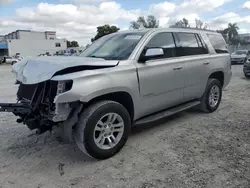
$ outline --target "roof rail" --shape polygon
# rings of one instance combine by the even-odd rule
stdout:
[[[181,29],[194,30],[205,31],[214,32],[218,32],[216,30],[206,29],[201,29],[193,27],[180,27],[176,26],[172,26],[168,28],[177,28]]]

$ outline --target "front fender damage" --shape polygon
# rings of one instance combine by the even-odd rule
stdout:
[[[73,141],[73,127],[77,124],[78,120],[78,118],[83,108],[83,104],[81,102],[77,107],[72,110],[69,116],[66,121],[65,121],[59,125],[60,127],[60,136],[64,143],[72,143]]]
[[[88,153],[83,143],[84,141],[84,137],[80,138],[79,135],[83,135],[79,132],[79,128],[78,123],[79,117],[83,109],[83,105],[81,102],[71,113],[67,120],[63,122],[60,126],[60,136],[62,139],[64,143],[69,144],[74,142],[72,141],[75,141],[80,150],[86,154],[88,156],[92,158]],[[75,129],[73,132],[73,128],[75,125]]]

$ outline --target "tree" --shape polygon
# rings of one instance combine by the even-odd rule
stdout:
[[[132,21],[130,24],[130,28],[136,29],[143,28],[158,28],[159,26],[159,21],[154,17],[156,16],[150,15],[147,18],[146,20],[145,18],[141,16],[142,17],[137,17],[139,18],[135,21]]]
[[[207,29],[208,27],[208,25],[202,21],[198,19],[195,19],[196,27],[198,29]]]
[[[234,42],[232,40],[238,36],[238,32],[239,28],[237,25],[237,23],[231,24],[233,23],[229,23],[228,26],[229,27],[225,29],[225,31],[227,34],[229,42],[232,42],[230,43]]]
[[[91,42],[93,42],[98,39],[104,36],[109,34],[114,33],[120,30],[121,29],[115,26],[105,25],[104,25],[102,26],[97,27],[97,33],[95,37],[91,39]]]
[[[228,44],[228,37],[227,39],[228,32],[225,28],[224,30],[217,30],[218,33],[221,33],[224,38],[224,39]]]
[[[67,39],[67,48],[74,47],[79,47],[79,45],[77,41],[68,41]]]
[[[236,37],[234,38],[232,38],[230,42],[231,42],[232,45],[238,46],[240,44],[240,40]]]
[[[174,27],[185,28],[189,28],[190,27],[189,22],[186,18],[183,18],[183,19],[177,22],[171,26],[169,27],[176,28]]]

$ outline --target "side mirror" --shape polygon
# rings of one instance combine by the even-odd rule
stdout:
[[[142,54],[140,58],[140,61],[143,62],[144,62],[150,59],[163,56],[164,54],[164,52],[162,48],[147,48],[149,49],[145,49],[145,55]]]
[[[163,49],[161,48],[149,48],[151,49],[147,49],[145,55],[145,57],[150,57],[148,58],[152,57],[163,56],[164,54]]]

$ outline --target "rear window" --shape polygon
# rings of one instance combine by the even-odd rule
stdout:
[[[216,53],[228,53],[228,50],[225,42],[222,35],[208,34],[207,35]]]

